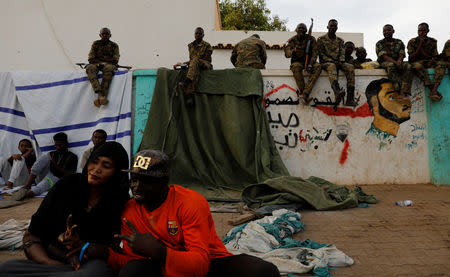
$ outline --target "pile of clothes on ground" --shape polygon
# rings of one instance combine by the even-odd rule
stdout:
[[[300,213],[291,211],[286,209],[280,209],[272,212],[272,215],[234,227],[229,231],[223,241],[228,251],[234,254],[247,254],[259,257],[276,265],[282,274],[298,274],[312,272],[317,276],[330,276],[329,271],[330,267],[335,267],[349,266],[354,263],[353,259],[348,256],[333,245],[329,244],[321,244],[310,240],[298,241],[293,239],[292,236],[297,233],[304,230],[304,225],[301,221],[301,217]]]

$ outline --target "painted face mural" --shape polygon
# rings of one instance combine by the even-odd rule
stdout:
[[[400,124],[410,119],[411,109],[411,100],[408,98],[401,98],[398,92],[394,88],[392,83],[387,79],[382,79],[373,81],[366,87],[366,93],[368,104],[374,115],[374,121],[373,123],[374,127],[391,135],[396,136]]]

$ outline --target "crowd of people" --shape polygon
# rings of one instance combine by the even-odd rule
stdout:
[[[128,155],[121,143],[107,141],[106,131],[99,129],[92,133],[93,147],[86,149],[81,160],[82,173],[75,173],[78,160],[76,155],[68,150],[68,136],[64,133],[56,133],[53,138],[56,150],[42,155],[36,160],[31,142],[25,139],[19,142],[20,153],[2,161],[2,168],[9,168],[8,187],[25,183],[24,187],[12,195],[12,199],[19,200],[49,191],[33,216],[29,226],[23,237],[23,248],[27,259],[13,259],[0,263],[1,276],[198,276],[281,276],[276,266],[259,258],[244,254],[236,255],[229,253],[216,233],[208,202],[197,192],[169,182],[170,174],[170,161],[167,155],[158,150],[146,150],[136,153],[130,170]],[[130,200],[129,190],[133,196]]]
[[[36,158],[31,141],[24,139],[18,143],[19,153],[0,160],[0,168],[7,190],[23,184],[23,187],[11,196],[15,201],[49,192],[35,213],[23,238],[23,248],[28,259],[15,259],[0,263],[1,276],[183,276],[280,276],[277,266],[250,255],[231,255],[217,236],[208,203],[199,193],[169,182],[170,174],[170,161],[167,155],[157,150],[146,150],[136,153],[130,169],[128,155],[122,145],[116,142],[107,142],[107,133],[100,129],[93,132],[92,137],[93,146],[85,151],[80,162],[82,173],[76,173],[78,157],[68,150],[68,136],[64,133],[58,133],[53,136],[55,150]],[[297,26],[296,35],[289,39],[284,48],[285,56],[291,59],[291,70],[296,82],[300,99],[306,104],[310,101],[309,95],[322,70],[327,70],[331,87],[335,95],[335,106],[346,97],[345,106],[357,106],[354,98],[355,84],[354,68],[365,68],[366,63],[371,62],[363,47],[356,48],[356,58],[352,57],[355,47],[354,42],[347,42],[336,36],[338,22],[333,19],[328,22],[328,33],[316,39],[309,34],[306,25],[302,23]],[[429,29],[428,23],[421,23],[418,27],[418,37],[411,39],[407,46],[409,62],[404,61],[406,55],[405,46],[401,40],[393,38],[394,28],[388,24],[383,27],[384,38],[376,44],[377,62],[386,72],[400,98],[406,98],[410,94],[412,73],[416,73],[430,90],[429,96],[432,101],[441,101],[442,96],[437,90],[444,74],[450,63],[450,40],[446,42],[442,55],[438,55],[436,40],[427,36]],[[89,63],[86,70],[93,89],[99,96],[93,103],[98,107],[108,104],[107,95],[109,86],[118,65],[119,55],[118,45],[110,40],[111,32],[107,27],[100,30],[101,39],[93,43],[89,56]],[[177,85],[186,95],[186,103],[192,105],[195,88],[202,70],[212,69],[212,46],[203,40],[204,30],[200,27],[195,29],[195,40],[188,45],[189,61],[175,65],[187,67],[186,77]],[[230,60],[235,67],[264,69],[267,59],[265,42],[255,34],[235,44]],[[338,83],[338,70],[343,70],[347,80],[346,91]],[[435,76],[432,82],[428,76],[425,68],[435,68]],[[98,71],[104,72],[101,85],[97,79]],[[305,85],[304,71],[308,72],[309,78]]]

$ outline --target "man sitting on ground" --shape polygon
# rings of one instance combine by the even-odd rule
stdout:
[[[19,143],[18,148],[21,154],[13,154],[8,158],[0,158],[0,171],[5,181],[8,180],[4,190],[13,189],[14,184],[23,185],[26,181],[29,175],[30,170],[32,166],[36,160],[36,157],[33,150],[31,141],[27,139],[22,139]]]
[[[37,196],[49,190],[58,180],[64,176],[75,172],[77,167],[78,159],[76,155],[68,150],[68,139],[66,134],[61,132],[54,135],[53,138],[56,150],[50,152],[39,157],[32,167],[31,172],[24,187],[20,190],[14,193],[12,197],[13,200],[22,200],[23,198]],[[40,180],[38,184],[32,187],[33,182],[37,179]]]
[[[80,169],[81,167],[82,171],[91,154],[94,151],[100,146],[106,142],[107,136],[107,132],[102,129],[98,129],[93,132],[92,137],[92,141],[94,146],[85,150],[82,156],[80,164]]]
[[[106,27],[101,29],[99,35],[101,39],[93,42],[88,58],[89,63],[86,67],[87,74],[94,92],[98,94],[98,98],[94,102],[95,107],[99,107],[108,103],[107,96],[110,84],[114,75],[114,72],[117,68],[120,55],[119,52],[119,46],[114,42],[110,41],[111,31]],[[103,76],[101,85],[100,85],[96,75],[102,70]]]
[[[123,241],[123,252],[121,253],[96,245],[88,247],[86,256],[90,259],[100,257],[107,258],[109,263],[116,271],[120,271],[119,276],[249,276],[255,277],[270,276],[281,276],[276,266],[259,258],[243,254],[239,255],[233,255],[228,252],[216,233],[208,202],[199,193],[177,185],[169,185],[169,174],[170,164],[168,156],[159,150],[145,150],[138,152],[135,156],[133,165],[130,171],[131,177],[130,185],[134,198],[128,202],[122,215],[123,221],[121,232],[117,237]]]

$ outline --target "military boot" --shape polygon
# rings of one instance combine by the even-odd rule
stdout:
[[[336,112],[337,108],[337,107],[342,100],[344,99],[345,95],[345,91],[341,89],[338,82],[336,81],[334,81],[331,86],[331,87],[333,90],[335,96],[335,100],[334,107],[333,107]]]
[[[345,104],[347,106],[356,107],[357,105],[357,103],[354,98],[354,93],[355,87],[353,86],[348,86],[347,89],[347,96]]]

